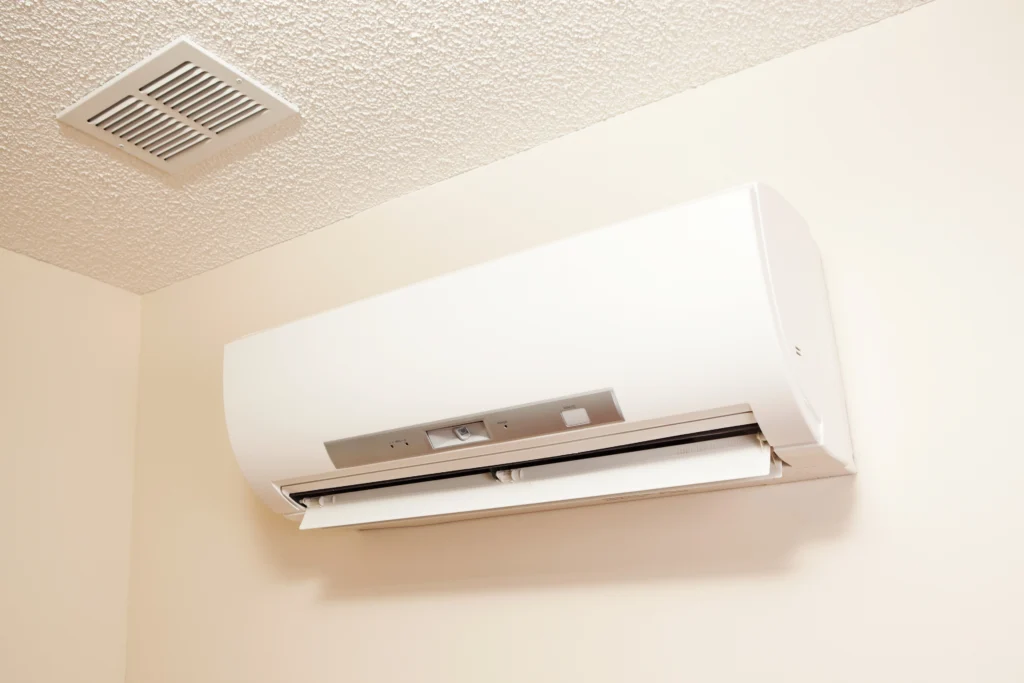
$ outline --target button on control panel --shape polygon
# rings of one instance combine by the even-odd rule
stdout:
[[[460,425],[429,430],[426,432],[431,448],[435,449],[444,448],[472,443],[489,441],[490,437],[483,421],[477,421]]]
[[[574,408],[561,411],[561,416],[565,426],[569,428],[590,425],[590,418],[586,408]]]

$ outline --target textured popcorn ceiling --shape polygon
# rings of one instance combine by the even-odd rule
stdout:
[[[0,246],[139,292],[147,292],[320,227],[401,194],[514,153],[630,109],[911,8],[927,0],[476,0],[4,0],[0,9]],[[186,35],[297,105],[303,118],[286,122],[180,176],[170,177],[55,122],[57,112],[180,35]]]

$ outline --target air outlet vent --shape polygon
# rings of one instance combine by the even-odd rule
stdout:
[[[296,113],[291,105],[183,37],[109,82],[60,114],[58,119],[167,172],[178,172]]]

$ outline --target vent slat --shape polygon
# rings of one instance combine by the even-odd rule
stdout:
[[[120,132],[118,134],[122,139],[126,139],[141,129],[146,127],[146,124],[152,121],[161,114],[159,111],[154,109],[150,109],[137,119],[131,125],[126,127]]]
[[[157,153],[158,156],[165,159],[172,155],[181,149],[195,142],[201,138],[207,138],[203,133],[194,130],[192,133],[181,139],[172,146],[168,147]]]
[[[164,155],[180,145],[197,136],[203,135],[194,131],[186,131],[170,140],[166,143],[150,151],[157,157],[162,159]]]
[[[184,134],[176,137],[175,139],[162,146],[158,149],[154,149],[153,152],[156,156],[163,158],[167,154],[173,151],[179,147],[199,137],[204,135],[196,130],[190,130]]]
[[[146,85],[140,88],[140,92],[150,95],[157,89],[193,67],[192,62],[185,62]]]
[[[228,118],[221,121],[215,124],[211,124],[210,129],[219,134],[249,118],[265,111],[264,107],[253,101],[250,105],[240,110]]]
[[[136,100],[127,107],[121,109],[115,114],[107,118],[100,127],[108,131],[112,128],[117,126],[121,122],[128,118],[141,107],[146,106],[141,101]]]
[[[235,95],[235,91],[228,86],[223,91],[219,92],[215,98],[209,100],[200,108],[189,113],[188,117],[196,121],[203,117],[213,109],[220,106],[227,99]]]
[[[268,110],[261,106],[257,106],[256,108],[248,111],[242,115],[238,116],[231,120],[221,124],[213,131],[219,134],[245,121]]]
[[[205,136],[201,136],[186,145],[180,147],[175,151],[164,156],[163,159],[167,161],[183,152],[209,140],[209,138]]]
[[[191,118],[197,122],[203,124],[219,116],[230,108],[232,108],[247,98],[239,92],[232,91],[228,96],[219,101],[213,106],[209,108],[201,114],[198,114]]]
[[[145,104],[136,108],[128,115],[120,119],[118,123],[104,129],[109,132],[118,136],[122,132],[130,128],[141,118],[153,110],[152,108]]]
[[[133,143],[143,148],[151,142],[164,134],[171,127],[178,123],[176,119],[168,115],[164,115],[163,119],[154,127],[149,130],[145,135],[138,138]]]
[[[212,103],[229,93],[231,89],[225,83],[219,83],[203,93],[195,100],[183,105],[179,111],[184,115],[190,117],[196,112],[202,109],[207,105]]]
[[[163,131],[159,135],[154,137],[140,147],[151,152],[179,134],[180,132],[190,130],[190,128],[184,124],[172,118],[172,124]]]
[[[138,140],[143,139],[146,134],[170,118],[169,116],[158,111],[154,111],[152,115],[131,130],[122,133],[121,137],[127,142],[132,142],[134,145]]]
[[[192,117],[197,123],[204,125],[208,122],[218,117],[228,110],[233,108],[248,99],[240,93],[236,92],[229,97],[224,99],[215,106],[200,116]]]
[[[221,81],[210,75],[202,84],[198,85],[188,93],[184,93],[173,101],[167,104],[180,112],[181,112],[192,103],[202,98],[205,94],[210,93],[212,89],[216,88],[218,84],[223,85]]]
[[[175,121],[173,125],[167,128],[161,135],[154,138],[142,147],[150,152],[155,154],[159,149],[191,130],[188,126],[177,121]]]
[[[156,88],[146,93],[151,97],[158,100],[169,90],[185,79],[189,77],[192,72],[198,68],[189,63],[187,68],[177,70],[174,77],[168,79]]]
[[[201,69],[197,69],[161,94],[157,99],[171,107],[170,101],[176,98],[180,95],[188,92],[209,75]]]
[[[212,128],[220,124],[252,106],[259,106],[249,98],[244,98],[233,106],[224,110],[217,116],[208,120],[203,125]]]
[[[136,98],[130,96],[124,98],[101,112],[88,119],[87,122],[98,126],[101,124],[108,118],[122,109],[128,106],[133,102],[138,101]]]
[[[164,132],[171,126],[178,122],[177,120],[167,114],[163,114],[156,124],[145,131],[145,134],[137,137],[133,140],[133,144],[142,148]]]
[[[169,136],[161,140],[152,146],[148,148],[148,151],[158,156],[164,151],[172,147],[184,138],[194,133],[194,129],[183,125],[182,128],[176,131]]]

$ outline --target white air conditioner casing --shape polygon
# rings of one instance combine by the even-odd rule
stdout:
[[[750,185],[425,281],[232,342],[224,350],[224,399],[228,430],[240,467],[257,495],[274,510],[314,526],[365,526],[419,523],[633,497],[833,476],[853,472],[854,464],[827,294],[818,252],[804,221],[776,192],[762,185]]]

